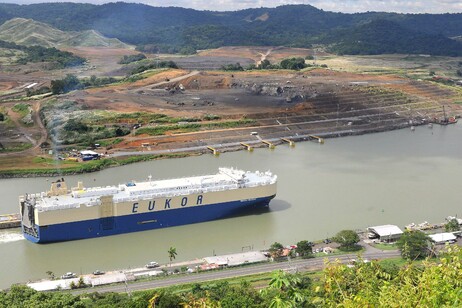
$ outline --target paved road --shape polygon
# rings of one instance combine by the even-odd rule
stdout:
[[[279,269],[293,271],[297,270],[300,271],[319,270],[323,268],[326,258],[315,258],[311,259],[299,259],[287,262],[277,262],[267,263],[259,265],[242,267],[217,271],[205,272],[197,274],[188,274],[174,275],[167,278],[148,281],[135,282],[127,285],[123,284],[112,285],[108,286],[88,289],[76,290],[71,293],[76,294],[89,293],[97,291],[101,293],[108,292],[120,292],[137,291],[165,287],[182,284],[193,283],[250,275],[261,273],[274,271]],[[400,256],[399,251],[394,250],[392,251],[382,251],[366,252],[361,255],[365,259],[383,259],[396,257]],[[357,258],[357,254],[348,254],[346,255],[339,255],[327,257],[328,261],[333,261],[337,259],[344,263]]]
[[[197,70],[193,70],[187,74],[183,75],[167,80],[152,84],[151,84],[141,87],[135,89],[130,92],[138,92],[143,89],[148,90],[154,89],[159,87],[163,85],[174,83],[185,79],[199,74],[201,72]]]

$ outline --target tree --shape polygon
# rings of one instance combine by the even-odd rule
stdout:
[[[304,241],[300,241],[296,244],[297,246],[297,248],[295,250],[301,257],[306,258],[312,257],[312,249],[313,243],[303,240]]]
[[[294,58],[289,58],[285,59],[280,62],[280,67],[284,69],[297,70],[299,70],[304,68],[308,65],[305,64],[305,59],[304,59],[300,57],[292,57]]]
[[[83,85],[75,75],[71,74],[67,74],[65,78],[60,80],[52,80],[51,83],[51,90],[53,94],[60,94],[70,92],[70,91],[83,88]]]
[[[149,307],[169,308],[177,307],[181,307],[182,299],[177,295],[170,292],[168,292],[162,291],[159,295],[158,301],[157,305],[151,306]]]
[[[458,220],[455,218],[454,218],[450,220],[444,226],[446,232],[451,232],[458,231],[460,230],[460,226]]]
[[[276,259],[282,256],[284,247],[283,246],[281,243],[276,242],[272,244],[269,249],[269,252],[272,257]]]
[[[319,295],[318,302],[318,307],[452,307],[460,307],[462,290],[460,280],[462,276],[462,267],[460,263],[462,252],[458,246],[448,246],[445,251],[440,252],[441,257],[439,261],[427,260],[417,263],[410,263],[401,267],[396,275],[389,275],[382,266],[374,261],[367,263],[360,263],[352,269],[341,263],[329,263],[324,270],[323,287],[316,291]]]
[[[397,245],[401,252],[402,257],[408,260],[422,259],[429,255],[430,250],[429,248],[430,240],[428,236],[424,233],[418,230],[416,231],[406,231],[400,238],[397,242]]]
[[[170,268],[171,266],[172,260],[176,258],[177,255],[176,248],[172,247],[170,247],[168,251],[169,258],[170,262]]]
[[[226,308],[245,307],[261,307],[259,304],[261,303],[262,299],[260,295],[250,283],[246,280],[242,280],[238,286],[229,286],[229,284],[223,286],[218,295],[221,295],[218,300],[220,305],[218,307]],[[214,289],[214,293],[216,293]]]
[[[262,61],[261,62],[257,67],[257,68],[262,69],[267,69],[271,67],[271,64],[269,60],[266,59]]]
[[[76,286],[78,288],[82,288],[86,287],[86,283],[84,281],[82,276],[80,276],[78,282]]]
[[[228,71],[243,71],[244,69],[240,64],[238,61],[236,64],[230,64],[224,65],[220,68],[223,70]]]
[[[144,54],[140,53],[139,54],[131,55],[124,55],[118,62],[118,64],[126,64],[138,61],[145,59],[146,59],[146,56]]]
[[[62,80],[52,80],[51,83],[51,90],[53,94],[59,94],[64,93],[64,81]]]
[[[358,250],[362,247],[356,244],[360,241],[360,239],[358,235],[355,231],[351,230],[343,230],[339,232],[336,235],[333,239],[336,243],[341,244],[340,245],[339,249],[345,251],[353,251]]]
[[[0,113],[0,122],[4,121],[5,119],[5,115],[2,113]]]
[[[70,131],[74,132],[83,133],[88,132],[90,129],[87,125],[78,120],[72,118],[67,121],[63,128],[66,131]]]
[[[55,275],[52,271],[48,271],[45,273],[49,276],[50,280],[54,280],[55,279]]]
[[[300,276],[291,274],[286,272],[282,270],[277,271],[273,272],[268,288],[265,289],[261,292],[265,295],[271,294],[271,290],[276,290],[278,291],[275,296],[272,297],[269,307],[299,307],[307,299],[301,291],[299,287],[301,280]]]

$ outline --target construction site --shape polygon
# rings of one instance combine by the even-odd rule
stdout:
[[[32,83],[46,84],[50,78],[32,71],[27,85],[24,81],[24,74],[10,74],[10,80],[1,82],[4,89],[1,108],[10,118],[8,129],[2,129],[0,142],[6,149],[9,143],[22,143],[26,145],[15,151],[1,153],[5,168],[22,167],[31,163],[33,157],[44,155],[50,150],[76,148],[78,144],[64,144],[55,135],[70,118],[89,125],[120,126],[130,129],[130,133],[98,149],[101,153],[117,156],[129,156],[162,151],[214,153],[259,147],[273,147],[279,143],[307,140],[319,141],[326,138],[386,131],[404,128],[413,129],[416,125],[453,124],[461,114],[460,103],[462,96],[460,86],[449,87],[429,79],[411,78],[395,73],[396,68],[390,65],[398,60],[392,57],[383,59],[371,58],[369,70],[374,70],[373,64],[384,65],[385,59],[390,66],[390,72],[368,74],[362,57],[354,69],[345,69],[345,59],[336,67],[331,55],[317,53],[316,61],[308,61],[309,67],[300,71],[272,70],[223,71],[216,66],[217,61],[224,64],[240,60],[244,63],[258,63],[265,59],[277,62],[286,57],[314,55],[315,51],[306,49],[271,48],[229,47],[176,59],[182,65],[181,69],[157,70],[135,81],[79,90],[53,97],[40,97],[25,102],[31,123],[27,124],[20,121],[26,114],[13,111],[18,99],[10,100],[12,93],[19,93]],[[75,53],[85,55],[89,60],[85,68],[73,71],[79,77],[117,75],[124,67],[116,62],[124,52],[118,49],[102,50],[104,57],[97,50],[75,49]],[[408,74],[424,74],[418,62],[413,69],[406,62]],[[54,101],[53,106],[38,116],[41,105]],[[66,74],[72,71],[67,69],[54,74]],[[449,65],[435,62],[430,65]],[[332,68],[322,63],[332,63]],[[358,66],[363,72],[357,72]]]

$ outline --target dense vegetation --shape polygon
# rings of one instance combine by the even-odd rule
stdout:
[[[244,69],[239,62],[234,64],[230,64],[222,66],[221,69],[227,71],[243,71]]]
[[[153,69],[164,68],[178,68],[178,67],[175,62],[171,61],[150,61],[152,62],[142,63],[135,67],[130,73],[132,75],[141,73],[147,70]]]
[[[50,62],[54,64],[54,68],[62,68],[74,66],[83,64],[85,61],[85,59],[74,55],[71,52],[61,51],[55,48],[47,48],[39,46],[30,46],[30,47],[14,44],[16,43],[7,42],[0,40],[0,48],[5,48],[19,50],[24,52],[24,54],[17,62],[21,64],[26,64],[29,62]]]
[[[61,79],[53,80],[51,82],[51,90],[53,94],[61,94],[69,92],[75,90],[77,90],[89,87],[95,87],[109,84],[119,81],[115,78],[111,77],[97,77],[93,75],[89,78],[78,79],[75,75],[71,74],[67,74],[65,78]]]
[[[96,30],[108,37],[115,37],[125,42],[138,45],[137,50],[144,52],[167,52],[194,53],[195,50],[234,45],[251,45],[309,47],[313,44],[331,43],[332,50],[342,53],[362,53],[366,54],[403,52],[405,53],[443,55],[462,55],[462,42],[450,39],[462,35],[462,14],[404,14],[371,12],[351,14],[338,13],[323,11],[309,5],[286,5],[274,8],[260,8],[229,12],[198,11],[190,9],[170,7],[155,7],[139,4],[117,2],[102,5],[63,3],[48,3],[28,5],[0,4],[0,23],[15,17],[29,18],[49,24],[59,29],[69,31]]]
[[[82,84],[76,76],[71,74],[67,74],[65,78],[51,81],[51,90],[53,94],[61,94],[69,92],[73,90],[80,89],[84,88]]]
[[[258,65],[252,64],[245,68],[246,70],[263,69],[280,69],[299,70],[312,65],[305,64],[305,59],[300,57],[294,57],[290,58],[283,59],[279,64],[271,64],[269,60],[265,59]],[[244,71],[244,69],[239,62],[234,64],[230,64],[222,66],[221,69],[225,71]]]
[[[422,259],[432,254],[430,239],[426,234],[421,231],[416,231],[406,231],[400,238],[397,243],[397,247],[400,249],[402,257],[408,260]]]
[[[55,144],[79,144],[86,147],[94,144],[97,140],[120,137],[130,133],[130,128],[126,125],[121,125],[117,123],[105,122],[98,123],[98,115],[94,115],[95,112],[84,110],[85,106],[82,106],[73,101],[56,102],[55,100],[51,100],[43,104],[40,110],[40,115],[44,124],[50,133],[50,137]]]
[[[405,53],[457,56],[462,56],[462,47],[461,43],[450,39],[441,35],[420,33],[412,30],[407,29],[395,22],[384,20],[377,20],[348,29],[335,31],[325,37],[324,42],[332,44],[331,51],[341,54],[359,54],[363,55],[393,53]]]
[[[301,58],[297,58],[293,57],[294,58],[289,58],[285,59],[280,62],[280,66],[282,69],[299,70],[304,68],[308,66],[307,65],[305,62],[305,59]]]
[[[141,54],[129,55],[125,55],[120,59],[118,63],[121,64],[126,64],[138,61],[145,59],[146,59],[146,57],[145,55],[140,53]]]
[[[420,263],[407,263],[400,267],[390,262],[364,262],[360,260],[353,265],[349,266],[334,262],[328,263],[322,273],[316,275],[300,274],[291,274],[284,271],[275,271],[266,285],[257,289],[247,280],[242,280],[240,284],[222,281],[136,292],[129,294],[108,293],[104,294],[92,293],[84,295],[75,295],[57,292],[52,293],[38,292],[24,286],[13,286],[10,290],[0,292],[0,307],[157,307],[161,308],[190,307],[220,307],[224,308],[245,307],[391,307],[457,307],[461,306],[462,283],[462,267],[460,261],[462,253],[458,246],[448,246],[438,260],[427,260]]]

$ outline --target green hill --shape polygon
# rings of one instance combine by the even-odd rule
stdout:
[[[6,41],[13,42],[19,45],[23,45],[28,46],[37,45],[45,47],[52,47],[58,44],[63,37],[67,37],[66,33],[60,30],[53,28],[47,24],[24,18],[15,18],[5,22],[5,23],[0,26],[0,39]]]
[[[26,5],[0,4],[0,23],[15,17],[33,19],[51,26],[62,31],[79,31],[94,30],[106,37],[118,39],[129,44],[157,46],[162,51],[194,50],[236,45],[244,45],[309,47],[313,44],[329,43],[336,50],[343,53],[403,52],[442,55],[460,55],[461,45],[450,38],[462,36],[462,13],[454,14],[405,14],[374,12],[347,14],[324,11],[309,5],[285,5],[274,8],[259,8],[225,12],[203,11],[173,7],[154,7],[142,4],[117,2],[100,5],[71,3],[47,3]],[[43,39],[39,31],[31,40],[38,41]],[[390,28],[384,22],[389,22]],[[364,47],[366,51],[358,50]]]
[[[81,32],[67,32],[54,28],[47,24],[30,19],[20,18],[14,18],[3,23],[0,27],[0,40],[13,42],[19,45],[30,46],[55,47],[64,46],[92,46],[115,47],[129,47],[129,45],[123,43],[119,40],[114,38],[107,38],[93,30],[89,30]]]
[[[362,55],[381,54],[394,54],[398,53],[405,54],[409,53],[418,54],[444,55],[453,56],[462,56],[462,42],[458,41],[439,35],[427,34],[409,30],[392,21],[386,20],[375,20],[368,23],[347,29],[333,32],[327,36],[326,41],[332,44],[330,50],[339,54],[358,54]]]

